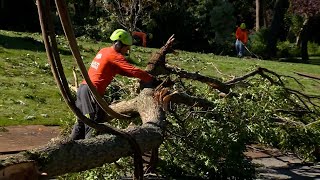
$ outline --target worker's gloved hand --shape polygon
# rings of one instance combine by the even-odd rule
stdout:
[[[153,78],[152,83],[153,87],[156,87],[160,85],[163,81],[159,79],[158,80],[155,76],[155,78]]]

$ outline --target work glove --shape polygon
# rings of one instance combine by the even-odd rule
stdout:
[[[155,87],[159,86],[163,81],[155,77],[154,77],[152,81],[152,86]]]
[[[141,90],[145,88],[154,88],[161,84],[163,82],[155,77],[153,77],[153,78],[150,82],[146,82],[140,81],[140,88]]]

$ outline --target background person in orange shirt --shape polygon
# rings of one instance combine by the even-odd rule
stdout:
[[[248,32],[247,32],[245,23],[241,23],[240,27],[237,28],[236,33],[236,40],[235,45],[238,58],[239,57],[243,57],[244,53],[244,48],[245,50],[244,46],[247,44],[248,40]]]
[[[143,45],[141,46],[146,47],[147,45],[147,39],[150,40],[154,37],[153,36],[151,33],[145,34],[147,33],[137,31],[134,31],[133,30],[132,35],[134,39],[138,45]]]
[[[132,38],[131,34],[126,31],[122,29],[116,29],[109,38],[114,42],[112,46],[103,48],[98,52],[92,62],[88,72],[89,77],[98,92],[102,96],[105,92],[106,88],[117,74],[130,77],[135,77],[141,79],[144,84],[152,84],[156,80],[154,77],[143,70],[139,69],[128,63],[124,55],[128,52],[132,43]],[[91,120],[99,123],[103,120],[105,116],[105,112],[101,108],[92,95],[86,81],[83,81],[79,87],[77,91],[77,96],[76,105],[83,114]],[[93,129],[85,124],[79,118],[74,126],[71,135],[71,139],[74,140],[89,138],[92,136]]]

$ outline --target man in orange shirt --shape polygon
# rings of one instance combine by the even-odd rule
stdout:
[[[129,50],[132,43],[132,36],[126,31],[122,29],[116,29],[109,38],[115,43],[110,47],[102,48],[97,54],[93,60],[89,69],[88,72],[90,79],[100,95],[103,95],[107,87],[113,79],[117,74],[130,77],[135,77],[141,79],[143,83],[150,83],[154,80],[153,76],[142,70],[128,63],[124,56]],[[93,121],[100,122],[103,120],[105,115],[103,110],[95,100],[92,95],[86,81],[83,81],[80,86],[77,92],[77,96],[76,105],[84,115]],[[73,128],[71,135],[71,139],[75,140],[80,139],[88,138],[92,136],[93,129],[86,125],[78,118],[77,121]]]
[[[238,57],[242,57],[244,54],[244,46],[247,44],[248,40],[248,32],[247,32],[245,23],[241,23],[240,27],[237,28],[236,33],[236,37],[235,48],[236,46],[237,55]]]
[[[142,46],[145,47],[146,47],[147,43],[147,37],[150,41],[152,39],[152,35],[151,33],[147,34],[143,32],[133,31],[132,34],[133,38],[136,39],[141,42],[142,40]]]

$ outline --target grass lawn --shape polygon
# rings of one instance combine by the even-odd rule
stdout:
[[[25,125],[30,124],[63,125],[74,121],[74,116],[64,101],[57,87],[49,66],[44,46],[42,42],[42,36],[38,33],[24,33],[0,30],[0,89],[1,93],[0,100],[0,126],[4,126],[21,124]],[[315,95],[319,94],[320,82],[304,77],[298,76],[295,72],[318,75],[319,77],[319,70],[320,58],[312,58],[312,64],[304,64],[270,61],[254,59],[242,59],[231,57],[219,56],[212,54],[194,53],[182,51],[178,51],[180,55],[167,55],[168,63],[179,66],[179,67],[205,75],[218,78],[225,81],[234,77],[241,76],[259,67],[263,67],[282,75],[292,76],[298,79],[304,86],[304,92]],[[88,66],[97,51],[101,48],[111,44],[104,42],[96,42],[83,38],[78,38],[78,42],[84,63]],[[69,83],[73,83],[72,69],[76,64],[69,50],[69,47],[63,36],[58,36],[59,51]],[[145,68],[148,58],[158,49],[137,47],[133,46],[130,56],[138,67]],[[289,78],[291,88],[298,89],[299,85]]]

